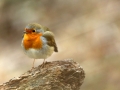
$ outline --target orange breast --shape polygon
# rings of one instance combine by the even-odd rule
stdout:
[[[38,34],[34,33],[35,34],[27,33],[29,34],[24,34],[23,44],[26,50],[30,48],[39,49],[42,47],[42,39],[41,41],[40,36],[42,36],[42,34]]]

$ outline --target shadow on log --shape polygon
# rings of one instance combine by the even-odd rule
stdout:
[[[82,67],[80,67],[80,65],[72,60],[62,60],[64,61],[60,61],[46,62],[44,66],[45,67],[41,67],[42,65],[39,66],[33,69],[28,71],[19,77],[18,78],[14,78],[5,83],[1,85],[0,86],[0,90],[80,90],[80,86],[81,86],[84,80],[85,76],[85,75],[84,71]]]

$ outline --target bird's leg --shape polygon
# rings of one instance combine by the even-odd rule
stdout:
[[[45,65],[45,58],[41,66],[43,68]]]
[[[35,59],[34,59],[32,67],[33,70],[34,66]]]
[[[45,58],[43,62],[45,65]]]
[[[43,68],[45,65],[45,58],[43,62]]]

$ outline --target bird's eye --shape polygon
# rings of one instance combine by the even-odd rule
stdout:
[[[35,32],[35,30],[32,30],[32,32]]]

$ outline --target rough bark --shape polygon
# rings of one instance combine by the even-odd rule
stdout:
[[[83,68],[77,63],[72,60],[62,60],[64,61],[60,61],[46,62],[44,65],[44,67],[40,67],[43,65],[41,65],[33,69],[28,71],[19,77],[18,78],[14,78],[5,83],[1,85],[0,86],[0,90],[80,90],[80,86],[81,86],[85,77],[85,74]]]

